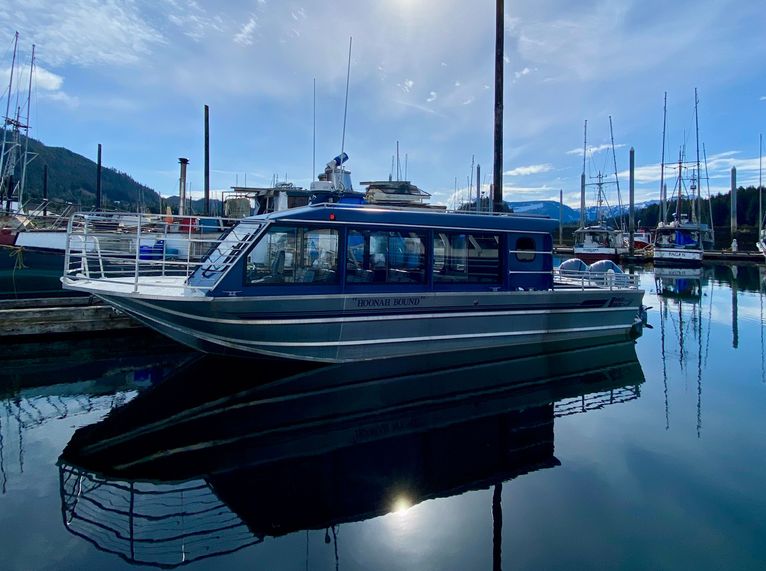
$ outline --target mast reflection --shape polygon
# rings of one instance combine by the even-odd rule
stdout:
[[[688,370],[691,364],[695,369],[697,396],[697,412],[696,425],[697,437],[701,438],[702,424],[702,373],[708,359],[713,299],[713,282],[709,280],[705,268],[668,268],[656,267],[654,271],[656,290],[660,306],[661,351],[665,405],[666,430],[670,430],[670,409],[668,387],[668,357],[673,347],[677,347],[678,364],[681,371]],[[696,360],[690,363],[691,356],[687,344],[690,338],[696,345]],[[709,282],[710,288],[708,293],[707,316],[702,316],[705,309],[703,301],[703,291]],[[677,343],[668,344],[668,337],[677,338]],[[704,325],[702,321],[706,321],[706,330]]]
[[[62,522],[70,532],[131,563],[170,568],[233,551],[301,530],[322,530],[337,555],[338,526],[383,515],[402,506],[396,502],[404,497],[409,505],[493,487],[493,561],[499,565],[502,522],[501,485],[522,475],[560,465],[554,454],[554,418],[586,412],[638,398],[644,377],[632,341],[618,344],[439,370],[397,360],[392,371],[375,370],[367,364],[337,365],[299,372],[255,387],[231,386],[211,380],[242,377],[241,364],[206,358],[117,409],[100,422],[77,431],[59,459]],[[263,363],[248,361],[254,376]]]

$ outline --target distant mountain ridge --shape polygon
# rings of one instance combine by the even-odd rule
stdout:
[[[83,209],[89,209],[95,205],[96,193],[97,163],[88,158],[62,147],[50,147],[39,141],[30,137],[28,141],[28,150],[30,154],[36,154],[27,167],[24,201],[39,199],[43,197],[43,175],[44,165],[48,166],[48,200],[72,203]],[[102,207],[135,210],[139,202],[153,211],[160,211],[160,195],[153,189],[138,182],[128,175],[113,168],[102,166],[101,186],[102,190]],[[26,141],[22,135],[20,143],[21,147],[14,177],[17,181],[21,179],[21,169],[23,150]]]
[[[547,216],[554,219],[558,219],[559,215],[559,202],[550,200],[539,200],[535,201],[506,201],[507,206],[512,207],[514,212],[527,214]],[[562,220],[564,224],[579,223],[580,217],[579,209],[574,209],[564,203],[562,211]],[[586,221],[591,222],[598,220],[598,209],[594,206],[586,207]],[[611,208],[612,215],[618,217],[621,213],[627,215],[629,209],[628,205],[623,205],[621,210],[617,205]],[[651,200],[635,204],[635,209],[636,213],[649,206],[660,202],[656,200]]]

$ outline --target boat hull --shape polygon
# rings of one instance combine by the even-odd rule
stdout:
[[[386,294],[243,298],[159,298],[92,292],[152,328],[184,344],[206,353],[252,355],[326,362],[350,362],[420,355],[511,348],[540,352],[543,347],[564,343],[597,344],[613,339],[629,337],[634,330],[643,292],[639,290],[566,288],[553,291],[434,293],[399,295]]]
[[[658,248],[655,246],[653,257],[654,263],[660,265],[664,264],[669,265],[701,265],[703,260],[703,250],[698,250],[686,249]]]

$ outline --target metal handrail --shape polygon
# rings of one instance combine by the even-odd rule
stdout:
[[[640,276],[632,274],[609,272],[592,272],[588,270],[583,271],[577,270],[561,270],[557,267],[553,272],[555,278],[561,283],[575,286],[579,285],[581,289],[591,288],[612,289],[638,289],[640,284]]]
[[[252,237],[254,224],[245,224],[241,233],[236,226],[241,220],[212,217],[100,213],[77,213],[70,218],[67,229],[67,247],[65,258],[64,281],[70,283],[85,279],[94,282],[118,282],[131,287],[134,292],[143,287],[166,287],[170,284],[184,285],[198,269],[208,263],[209,254],[218,248],[222,254],[215,258],[217,267],[224,270],[238,262],[240,249],[234,256],[228,254],[232,251],[232,244],[238,243],[248,234]],[[208,290],[215,286],[212,282],[200,284],[199,289]],[[101,276],[89,272],[95,263]],[[164,278],[158,281],[143,278]]]

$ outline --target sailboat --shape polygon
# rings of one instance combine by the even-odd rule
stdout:
[[[626,245],[624,229],[616,227],[616,221],[611,215],[614,226],[609,224],[608,217],[611,212],[604,188],[608,183],[604,174],[600,170],[595,178],[596,182],[589,185],[585,184],[585,169],[587,150],[587,120],[585,126],[585,140],[583,152],[583,172],[581,182],[581,224],[574,234],[574,256],[588,263],[604,259],[618,261],[620,257],[628,252]],[[584,195],[586,186],[595,186],[597,190],[596,206],[597,210],[597,219],[596,224],[586,225],[586,219]],[[617,177],[616,158],[614,154],[614,144],[612,136],[612,150],[615,163],[615,182],[618,192],[618,202],[620,202],[619,195],[619,182]],[[610,116],[610,134],[612,132]]]
[[[654,233],[653,256],[655,264],[678,264],[701,265],[704,250],[712,248],[713,243],[711,230],[709,226],[701,221],[702,210],[701,205],[701,176],[699,146],[698,113],[698,97],[695,89],[695,123],[697,147],[696,162],[687,162],[685,154],[685,147],[680,148],[678,162],[673,166],[678,170],[672,197],[675,196],[675,210],[670,221],[664,179],[666,164],[664,159],[665,133],[663,128],[663,152],[661,168],[661,219]]]

